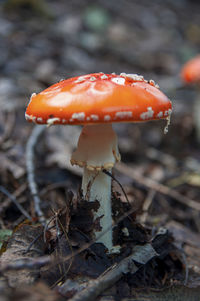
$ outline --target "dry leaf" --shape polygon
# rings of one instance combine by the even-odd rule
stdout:
[[[15,260],[28,258],[42,256],[44,248],[43,236],[40,237],[37,235],[42,234],[42,226],[34,226],[22,224],[10,238],[7,245],[6,251],[2,254],[1,259],[0,266],[2,267],[7,264],[11,261],[15,261]],[[20,272],[12,271],[8,271],[3,274],[8,279],[9,286],[14,287],[21,285],[29,284],[33,283],[38,276],[38,271],[36,270],[32,271],[22,270]],[[24,254],[25,251],[30,245],[35,239],[35,241],[30,250],[30,251]]]

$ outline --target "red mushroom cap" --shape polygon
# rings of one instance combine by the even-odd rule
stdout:
[[[135,122],[167,118],[171,113],[172,106],[170,101],[158,88],[153,81],[147,81],[141,76],[130,74],[121,73],[120,75],[99,73],[94,73],[64,80],[51,86],[37,95],[33,94],[27,108],[25,116],[28,121],[32,121],[41,124],[69,124],[73,125],[78,124],[91,124],[102,123],[125,122]]]
[[[187,62],[183,67],[183,68],[181,72],[181,76],[184,82],[189,83],[200,83],[200,55],[197,56]]]

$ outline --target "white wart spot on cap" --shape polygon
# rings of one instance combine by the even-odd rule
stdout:
[[[144,120],[152,118],[154,114],[154,110],[153,112],[152,107],[148,107],[146,112],[141,113],[140,116],[141,119]]]
[[[104,74],[101,76],[101,78],[102,80],[107,79],[108,79],[108,76]]]
[[[117,77],[113,78],[112,77],[111,81],[119,85],[124,85],[125,83],[125,78]]]
[[[71,121],[76,120],[83,121],[85,118],[85,113],[83,112],[79,112],[81,113],[73,113],[71,118],[70,121],[73,120]]]
[[[172,111],[173,110],[169,109],[165,111],[164,116],[170,116],[172,112]]]
[[[130,111],[120,111],[122,112],[117,112],[115,113],[115,117],[121,119],[127,118],[131,118],[132,116],[132,112]]]
[[[99,119],[98,115],[92,114],[91,117],[92,120],[95,121],[99,120]]]
[[[90,76],[90,81],[95,81],[96,79],[96,77],[92,76],[91,78]]]
[[[32,101],[32,98],[36,96],[36,93],[32,93],[30,98]]]
[[[155,81],[151,79],[151,80],[148,81],[149,84],[157,88],[158,89],[159,89],[159,85],[155,83]]]
[[[47,125],[50,126],[54,124],[56,122],[60,122],[60,118],[49,118],[47,121]]]
[[[163,112],[161,110],[156,116],[156,117],[161,118],[163,117]]]
[[[104,121],[110,121],[111,120],[111,116],[109,115],[105,115],[104,117]]]
[[[85,76],[81,76],[77,78],[74,82],[75,83],[79,83],[85,81],[86,77],[85,79]]]
[[[131,74],[121,73],[120,76],[121,76],[128,79],[135,81],[144,81],[144,77],[140,75],[135,74]]]
[[[37,118],[37,122],[42,123],[43,122],[43,118],[39,117]]]
[[[32,120],[32,117],[26,113],[25,114],[25,118],[27,121]]]

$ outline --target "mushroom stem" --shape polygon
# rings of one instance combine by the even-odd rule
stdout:
[[[115,163],[120,160],[120,156],[117,145],[117,138],[111,124],[99,124],[95,125],[90,125],[84,126],[78,141],[78,146],[75,152],[72,154],[71,163],[76,164],[84,168],[82,184],[83,193],[84,197],[90,201],[95,201],[96,199],[99,203],[99,209],[94,214],[94,219],[100,216],[100,229],[94,231],[94,235],[98,242],[103,243],[111,252],[112,246],[112,225],[111,192],[111,178],[101,171],[104,169],[111,171]]]
[[[109,251],[113,248],[112,237],[112,220],[111,197],[111,177],[110,177],[101,171],[99,172],[95,171],[91,171],[86,168],[84,168],[83,176],[82,181],[82,188],[84,196],[88,195],[89,201],[93,201],[98,200],[100,206],[98,210],[94,214],[94,219],[100,217],[100,221],[101,231],[94,230],[94,235],[97,242],[101,242],[107,247]]]

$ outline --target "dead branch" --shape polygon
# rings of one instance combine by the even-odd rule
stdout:
[[[38,217],[40,222],[43,224],[45,223],[45,218],[40,206],[41,202],[41,201],[38,195],[38,188],[35,180],[35,176],[34,157],[34,148],[37,143],[39,137],[43,132],[45,130],[46,126],[38,125],[40,126],[35,126],[28,140],[26,147],[26,161],[27,177],[28,183],[32,197],[33,197],[34,203],[35,212]]]
[[[9,193],[9,191],[2,186],[0,186],[0,191],[8,197],[15,205],[18,209],[27,219],[31,221],[32,219],[28,212],[19,204],[17,200],[13,195]]]
[[[10,111],[12,112],[8,112],[7,117],[5,119],[7,120],[4,120],[5,128],[2,136],[0,136],[0,145],[4,143],[6,139],[7,140],[9,138],[12,133],[13,128],[15,124],[16,114],[15,116],[15,111]]]
[[[113,175],[113,174],[108,171],[109,170],[103,169],[102,171],[110,177],[111,177],[113,181],[114,181],[118,184],[122,191],[128,204],[130,205],[130,203],[127,195],[122,185]]]
[[[12,193],[12,195],[15,199],[20,197],[20,195],[27,189],[27,185],[28,184],[24,183]],[[12,201],[8,196],[4,201],[1,202],[0,213],[1,214],[7,209]]]
[[[85,289],[77,293],[74,297],[69,300],[71,301],[92,301],[105,290],[111,286],[123,276],[123,274],[130,272],[133,274],[137,272],[139,268],[135,265],[134,261],[135,262],[145,265],[150,260],[158,255],[154,249],[150,244],[146,244],[142,246],[135,246],[131,255],[128,257],[122,260],[119,264],[115,264],[111,267],[99,277],[95,280],[90,281]]]
[[[147,147],[145,153],[146,157],[150,159],[151,160],[155,160],[159,162],[161,164],[168,167],[170,166],[173,167],[177,165],[177,160],[171,155],[157,149],[152,147]]]
[[[148,212],[151,205],[154,197],[156,193],[156,191],[152,189],[150,190],[149,190],[148,194],[143,204],[142,211],[143,209],[143,212],[141,216],[140,217],[140,221],[143,225],[146,221],[147,217],[149,213],[150,212]]]
[[[133,168],[128,167],[125,163],[120,163],[116,165],[116,169],[120,172],[121,172],[128,176],[135,181],[150,189],[152,189],[158,192],[168,196],[174,199],[180,203],[193,209],[196,210],[200,211],[200,204],[193,200],[168,187],[153,180],[149,178],[145,177],[140,174],[136,173]]]

